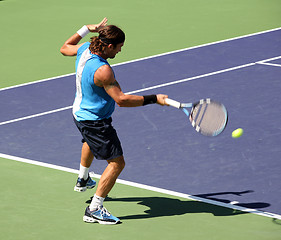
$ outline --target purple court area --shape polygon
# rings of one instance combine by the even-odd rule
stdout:
[[[224,103],[228,110],[229,120],[226,130],[219,136],[215,138],[204,137],[195,132],[182,112],[170,107],[161,107],[157,105],[135,108],[117,108],[112,119],[121,140],[127,165],[119,178],[126,180],[225,202],[238,201],[241,206],[281,214],[281,173],[281,129],[280,125],[281,113],[281,99],[280,95],[281,85],[281,29],[264,33],[199,47],[133,62],[113,66],[117,78],[124,92],[137,91],[137,94],[166,93],[171,98],[181,101],[190,102],[209,97]],[[1,113],[0,118],[0,153],[77,169],[80,161],[81,139],[80,134],[74,125],[70,109],[11,123],[1,124],[7,121],[31,115],[71,106],[75,92],[75,75],[64,77],[0,91]],[[101,174],[106,164],[102,161],[94,161],[91,171]],[[231,139],[231,132],[238,127],[244,128],[244,136],[238,139]],[[154,85],[156,89],[146,90]],[[187,81],[174,82],[183,79]],[[156,86],[168,83],[164,86]]]

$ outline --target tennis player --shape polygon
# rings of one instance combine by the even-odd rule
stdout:
[[[125,40],[125,34],[121,29],[113,25],[107,25],[107,18],[105,18],[98,24],[85,25],[66,41],[60,49],[61,53],[66,56],[77,56],[76,61],[76,94],[73,106],[73,111],[74,121],[83,138],[79,176],[76,184],[73,190],[81,192],[94,187],[97,183],[89,177],[89,169],[94,157],[99,160],[106,160],[108,164],[101,177],[95,194],[90,204],[86,209],[83,219],[86,222],[98,222],[102,224],[115,224],[120,223],[120,220],[109,213],[103,205],[103,201],[114,185],[117,178],[123,169],[125,165],[122,148],[116,132],[111,124],[112,120],[111,116],[115,108],[115,102],[121,107],[133,107],[142,106],[155,103],[162,105],[166,105],[165,100],[168,96],[162,94],[141,96],[124,94],[115,78],[113,70],[106,59],[112,59],[120,52]],[[79,44],[77,43],[90,32],[98,33],[98,36],[91,37],[90,42]]]

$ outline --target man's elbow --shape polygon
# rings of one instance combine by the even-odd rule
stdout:
[[[67,45],[64,44],[60,49],[61,54],[65,56],[76,56],[77,54],[78,53]]]
[[[116,102],[119,107],[126,107],[127,106],[125,101],[121,100],[120,100],[116,101]]]
[[[115,100],[115,101],[119,107],[127,107],[128,103],[127,105],[128,101],[126,95],[122,96]]]
[[[60,53],[65,56],[67,56],[67,54],[65,50],[65,46],[62,46],[60,49]]]

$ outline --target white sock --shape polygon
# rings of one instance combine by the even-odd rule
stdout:
[[[100,197],[95,194],[93,198],[92,199],[91,203],[89,207],[91,211],[96,210],[94,209],[98,209],[99,206],[103,206],[103,202],[105,198]]]
[[[83,178],[85,181],[88,177],[89,173],[89,168],[87,168],[83,166],[80,164],[79,177],[79,178]]]

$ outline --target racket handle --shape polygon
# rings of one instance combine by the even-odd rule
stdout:
[[[167,104],[171,106],[179,109],[181,107],[181,103],[171,99],[167,98],[165,98],[166,105]]]

